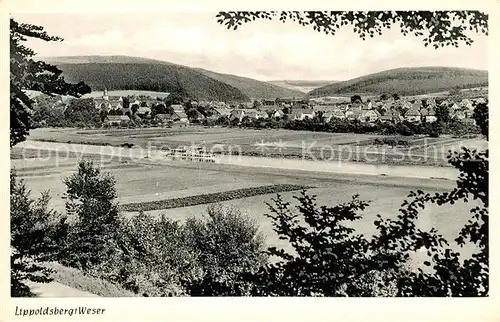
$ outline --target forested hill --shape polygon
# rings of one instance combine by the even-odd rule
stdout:
[[[201,100],[240,101],[248,101],[249,97],[244,94],[238,89],[232,86],[206,76],[192,69],[185,67],[171,64],[153,63],[130,63],[69,63],[57,64],[68,81],[72,82],[85,81],[94,90],[102,90],[106,87],[109,90],[137,90],[181,93],[191,98]]]
[[[376,95],[384,93],[397,93],[400,95],[415,95],[447,91],[458,88],[470,88],[488,86],[488,72],[483,70],[442,67],[419,67],[417,68],[403,68],[393,69],[356,78],[331,84],[315,89],[308,93],[308,97],[332,96],[343,94],[355,94]]]

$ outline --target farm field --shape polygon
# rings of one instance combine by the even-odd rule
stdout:
[[[359,194],[361,200],[368,200],[372,203],[363,213],[363,218],[351,225],[367,237],[372,236],[375,231],[373,223],[376,219],[377,213],[385,217],[393,218],[399,214],[397,210],[411,189],[402,187],[378,187],[369,184],[363,185],[345,183],[324,187],[309,189],[309,193],[317,195],[317,205],[331,205],[349,201],[353,195]],[[472,204],[459,203],[440,207],[434,205],[428,206],[421,214],[417,226],[422,229],[436,227],[443,236],[452,244],[458,233],[470,216],[468,212]],[[269,245],[291,249],[287,241],[280,240],[273,230],[272,220],[264,215],[270,213],[267,205],[275,195],[266,195],[239,199],[220,203],[221,204],[236,208],[255,219],[258,223]],[[149,211],[145,212],[155,217],[163,214],[169,219],[182,221],[192,216],[200,218],[207,213],[207,205],[198,205],[181,208]],[[280,193],[284,200],[291,202],[292,206],[297,204],[293,196],[299,196],[299,191]],[[127,212],[128,215],[134,215],[138,212]],[[431,190],[424,190],[432,192],[437,190]]]
[[[460,140],[448,137],[432,138],[410,137],[404,139],[409,141],[411,148],[377,147],[370,145],[375,138],[394,138],[394,136],[386,136],[366,134],[295,131],[279,129],[254,130],[235,128],[209,128],[197,126],[162,128],[88,130],[66,129],[35,129],[30,135],[30,140],[118,146],[128,143],[144,148],[151,147],[158,150],[193,145],[200,145],[216,153],[287,158],[298,158],[303,157],[317,159],[336,160],[382,164],[395,164],[436,165],[447,166],[446,156],[450,149],[457,150],[462,146],[472,145],[477,146],[487,145],[486,141],[475,139]],[[403,157],[407,155],[412,157]]]

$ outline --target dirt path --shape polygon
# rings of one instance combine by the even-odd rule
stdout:
[[[78,290],[68,286],[61,284],[57,282],[43,283],[35,283],[31,282],[27,283],[30,288],[32,292],[36,294],[36,297],[46,298],[63,297],[100,297],[94,294]]]

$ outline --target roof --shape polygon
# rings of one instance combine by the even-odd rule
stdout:
[[[148,107],[139,107],[136,113],[140,114],[151,113],[151,109]]]
[[[258,116],[258,115],[257,111],[248,111],[243,113],[245,114],[243,115],[250,117],[250,118],[254,118]]]
[[[228,115],[230,115],[232,111],[231,109],[227,108],[215,108],[214,110],[219,114],[223,116]]]
[[[187,118],[187,117],[186,113],[178,111],[175,111],[174,114],[180,118]]]
[[[236,110],[233,110],[229,113],[233,116],[239,117],[243,117],[244,113],[243,110],[239,109],[234,109]]]
[[[360,110],[351,110],[348,116],[348,118],[357,118],[363,115],[364,113],[364,111]]]
[[[164,120],[168,120],[172,118],[173,117],[169,114],[158,114],[155,116],[159,119]]]
[[[173,108],[175,112],[184,112],[184,106],[180,104],[173,104],[172,103],[171,108]]]
[[[127,121],[131,119],[128,116],[124,115],[108,115],[107,118],[110,121]]]
[[[415,105],[411,106],[405,114],[407,116],[417,116],[421,115],[420,110],[420,108],[414,104]]]

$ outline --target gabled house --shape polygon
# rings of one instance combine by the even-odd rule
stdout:
[[[192,109],[194,110],[193,115],[191,115],[191,120],[196,121],[201,121],[205,119],[206,119],[205,115],[201,113],[201,112],[196,109]]]
[[[351,121],[355,120],[359,120],[363,113],[361,110],[353,109],[355,110],[350,109],[348,110],[347,110],[345,114],[347,119]]]
[[[105,119],[104,120],[105,123],[111,125],[111,126],[115,126],[119,125],[123,122],[127,122],[131,120],[130,119],[128,116],[124,115],[107,115]]]
[[[420,112],[422,120],[425,122],[430,123],[437,121],[437,118],[435,114],[435,110],[434,107],[430,106],[426,107],[428,108],[422,108]]]
[[[387,122],[398,123],[403,121],[404,119],[400,112],[394,109],[390,109],[383,115],[378,119],[382,122]]]
[[[232,110],[228,108],[211,108],[211,112],[212,110],[214,115],[215,114],[219,116],[219,117],[224,116],[228,117],[232,114]]]
[[[299,120],[301,121],[307,119],[312,119],[314,118],[316,114],[314,110],[310,109],[294,109],[291,114],[291,119],[294,120]]]
[[[405,100],[401,102],[401,108],[403,111],[408,110],[412,108],[412,104],[409,102]]]
[[[342,109],[337,108],[332,111],[332,115],[334,118],[341,119],[345,119],[346,117],[345,113],[341,110]]]
[[[264,111],[257,111],[256,116],[257,119],[267,119],[269,117],[267,113]]]
[[[476,106],[478,104],[485,104],[486,102],[486,100],[484,98],[480,97],[481,98],[477,98],[475,101]]]
[[[171,107],[174,111],[175,112],[179,112],[184,113],[185,111],[184,106],[180,104],[172,104]]]
[[[360,121],[361,122],[367,122],[369,123],[374,122],[378,120],[380,116],[379,112],[375,110],[363,110],[361,111],[352,111],[354,112],[347,117],[351,119],[351,120],[356,119]]]
[[[473,106],[472,102],[468,99],[464,99],[460,102],[459,106],[462,108],[469,109],[469,110],[473,110]]]
[[[453,113],[455,114],[450,115],[451,117],[455,119],[462,120],[466,118],[466,115],[464,111],[462,110],[457,110]]]
[[[421,120],[420,106],[418,104],[414,104],[406,111],[405,115],[405,119],[409,122],[417,122]]]
[[[283,118],[284,116],[284,112],[280,109],[269,109],[267,112],[270,118],[276,118],[274,119]]]
[[[172,120],[175,122],[185,123],[189,123],[188,117],[184,111],[175,111],[174,109],[174,113],[172,115]]]
[[[155,116],[155,120],[163,124],[170,123],[168,122],[173,122],[173,120],[172,115],[168,114],[156,114]]]
[[[238,122],[241,122],[244,116],[245,116],[245,112],[243,110],[239,109],[235,109],[230,112],[230,116],[229,117],[231,121],[236,120],[238,120]]]

